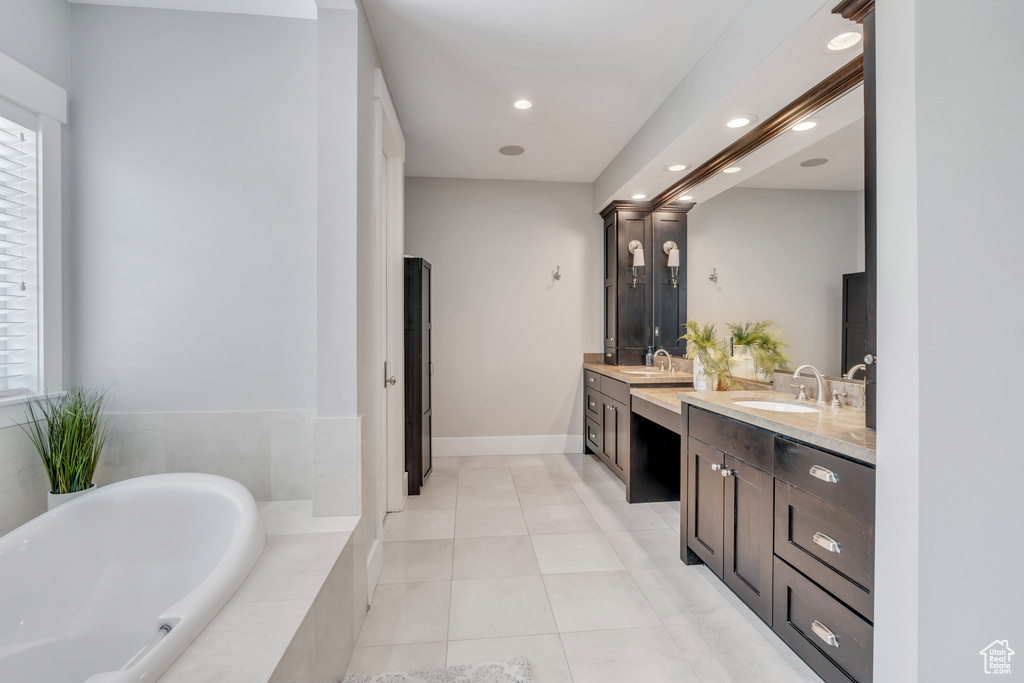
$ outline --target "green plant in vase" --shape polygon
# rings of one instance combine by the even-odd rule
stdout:
[[[57,495],[84,492],[93,487],[93,477],[109,431],[109,417],[102,412],[108,397],[106,390],[88,390],[76,387],[59,396],[33,398],[27,402],[26,424],[20,425],[29,437],[41,458],[50,483],[51,494]]]
[[[694,360],[694,382],[696,390],[730,389],[733,385],[730,369],[731,361],[722,342],[718,341],[715,323],[710,322],[702,325],[690,319],[686,325],[687,333],[678,339],[688,341],[687,359]]]
[[[757,346],[760,341],[769,328],[775,324],[772,320],[765,320],[761,321],[740,323],[726,323],[730,330],[734,346],[742,346],[753,357],[753,347]],[[742,355],[740,354],[734,353],[734,355]]]
[[[777,368],[784,368],[788,366],[790,360],[784,350],[788,345],[781,340],[781,331],[773,331],[765,330],[760,335],[753,347],[752,354],[757,374],[765,381],[772,381],[773,372]]]

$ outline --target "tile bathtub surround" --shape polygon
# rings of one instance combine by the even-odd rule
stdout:
[[[365,582],[357,579],[357,566],[367,560],[356,553],[354,540],[360,533],[360,521],[353,517],[313,518],[311,501],[270,502],[260,510],[268,534],[266,548],[249,576],[225,607],[159,681],[165,683],[283,683],[291,681],[336,680],[342,676],[348,664],[365,610]]]
[[[679,562],[679,503],[625,504],[625,488],[595,457],[580,454],[447,458],[442,479],[426,481],[424,496],[437,484],[448,492],[432,501],[439,509],[409,509],[386,518],[383,574],[348,672],[374,674],[527,657],[536,683],[596,683],[634,680],[648,683],[806,681],[818,680],[756,616],[703,567],[688,567]],[[559,503],[558,485],[568,481],[579,502]],[[551,490],[549,502],[536,496],[538,486]],[[483,507],[489,488],[496,493],[493,507]],[[473,499],[470,508],[459,504],[463,494]],[[509,498],[508,472],[517,505]]]
[[[39,456],[28,437],[20,427],[13,426],[0,429],[0,536],[7,533],[46,511],[49,482]]]
[[[361,417],[349,418],[315,418],[312,422],[312,495],[314,516],[358,515],[361,511],[361,472],[362,464]]]

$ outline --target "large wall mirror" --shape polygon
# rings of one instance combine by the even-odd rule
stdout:
[[[840,377],[863,358],[865,295],[863,274],[865,267],[864,89],[860,84],[826,106],[799,118],[799,122],[683,193],[696,204],[688,216],[688,315],[693,320],[716,323],[721,337],[729,336],[728,324],[772,320],[789,346],[790,368],[807,362],[828,376]],[[733,370],[740,376],[749,371],[741,364]]]

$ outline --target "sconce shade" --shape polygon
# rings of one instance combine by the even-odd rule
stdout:
[[[643,248],[637,248],[633,253],[633,267],[636,268],[645,266],[644,252]]]
[[[671,249],[668,254],[668,261],[667,265],[671,268],[678,268],[680,264],[679,263],[679,249]]]

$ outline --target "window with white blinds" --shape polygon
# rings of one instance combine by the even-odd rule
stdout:
[[[26,111],[19,122],[0,115],[0,397],[16,394],[39,392],[39,359],[38,226],[38,144],[35,130],[21,124],[30,122],[34,117]],[[11,113],[11,104],[5,102],[4,113]]]

